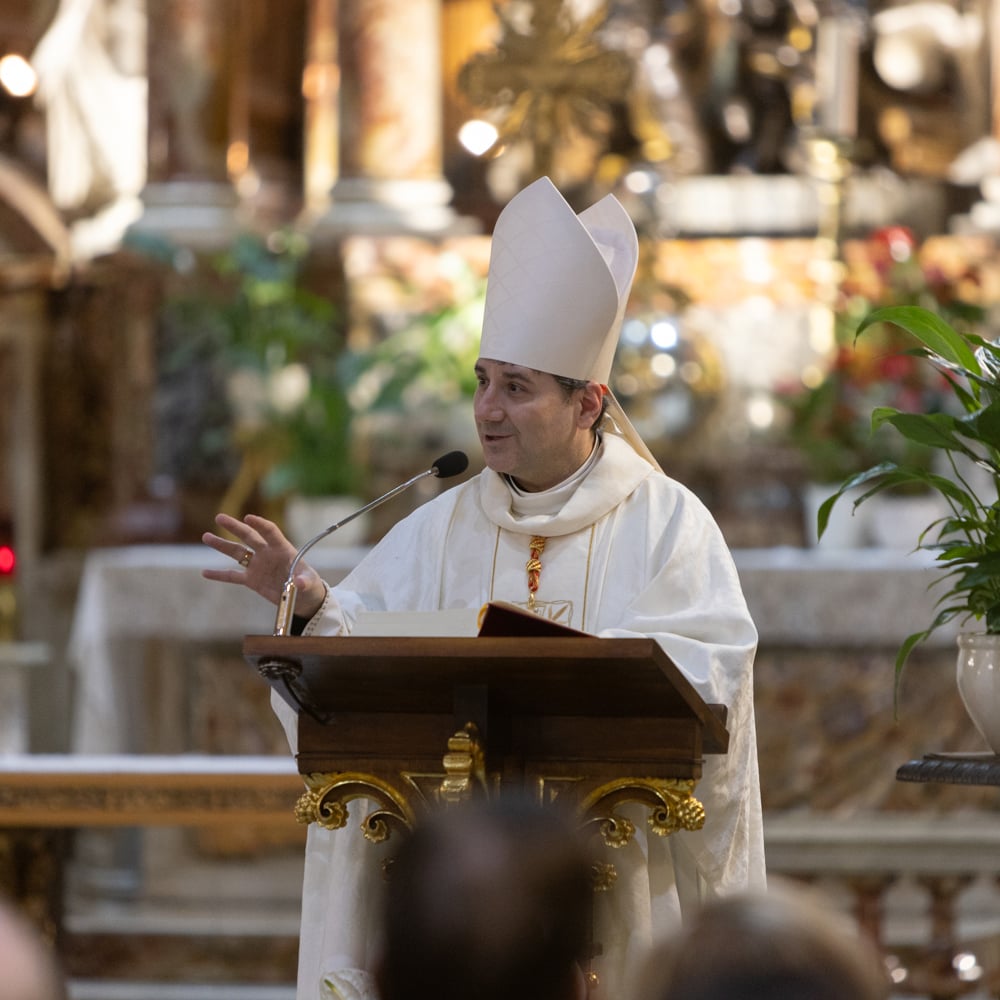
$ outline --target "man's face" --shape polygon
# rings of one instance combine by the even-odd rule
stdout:
[[[600,389],[595,382],[568,395],[552,375],[521,366],[480,358],[475,366],[478,382],[474,403],[476,425],[486,464],[494,471],[511,475],[521,488],[530,491],[540,491],[556,485],[577,470],[589,456],[593,443],[591,427],[599,412],[601,400]]]

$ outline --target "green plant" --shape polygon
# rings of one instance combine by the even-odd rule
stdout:
[[[241,461],[227,499],[236,506],[254,488],[266,499],[290,494],[317,495],[354,493],[360,485],[360,473],[352,452],[351,417],[344,375],[344,340],[335,304],[305,287],[302,275],[309,247],[304,237],[281,231],[264,239],[248,233],[237,237],[225,251],[200,262],[196,275],[168,305],[171,322],[180,333],[164,365],[168,371],[206,366],[224,404],[214,423],[206,428],[201,443],[211,454],[236,453]]]
[[[932,551],[943,575],[935,584],[945,587],[936,604],[936,614],[929,626],[905,638],[896,657],[896,695],[904,666],[913,648],[951,619],[982,621],[987,633],[1000,634],[1000,438],[1000,346],[971,332],[959,331],[929,309],[918,306],[892,306],[871,312],[858,327],[857,337],[885,323],[906,331],[919,344],[908,352],[944,376],[950,391],[950,407],[934,413],[910,413],[891,406],[877,406],[871,413],[872,429],[891,428],[900,439],[932,450],[942,462],[936,467],[886,460],[848,478],[821,506],[816,519],[819,535],[825,530],[834,504],[852,487],[865,487],[854,507],[883,491],[918,485],[938,493],[948,504],[948,513],[927,525],[915,541],[916,548]]]
[[[371,414],[393,412],[415,414],[448,406],[473,398],[477,383],[474,367],[477,358],[485,304],[485,279],[463,264],[457,275],[452,275],[454,290],[452,299],[429,310],[407,317],[403,324],[366,351],[356,351],[345,360],[345,369],[351,385],[349,396],[355,412]]]

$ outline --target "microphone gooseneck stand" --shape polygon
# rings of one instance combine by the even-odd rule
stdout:
[[[448,478],[459,474],[467,469],[468,461],[466,454],[460,451],[454,451],[439,457],[430,468],[418,474],[317,534],[298,549],[292,561],[282,589],[273,635],[278,636],[289,636],[293,617],[297,590],[294,581],[294,574],[304,554],[320,541],[351,521],[394,497],[427,477]]]

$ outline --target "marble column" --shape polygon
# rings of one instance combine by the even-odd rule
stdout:
[[[988,42],[990,105],[990,134],[993,139],[1000,143],[1000,4],[995,0],[989,0],[986,6],[986,26]]]
[[[235,232],[238,198],[230,178],[239,172],[240,162],[246,160],[246,141],[239,142],[239,122],[233,119],[233,98],[243,92],[235,79],[243,13],[238,0],[158,0],[148,6],[148,73],[149,77],[148,178],[142,193],[143,215],[130,229],[130,237],[161,237],[183,245],[221,245]]]
[[[316,226],[319,232],[393,233],[400,232],[435,233],[454,230],[458,219],[450,206],[453,192],[442,171],[441,0],[341,0],[338,13],[339,57],[341,69],[339,175],[333,189],[331,206]]]
[[[337,0],[309,0],[305,63],[302,79],[302,92],[305,105],[304,164],[303,188],[306,215],[316,216],[329,208],[331,192],[338,173],[338,148],[340,72],[337,48]]]

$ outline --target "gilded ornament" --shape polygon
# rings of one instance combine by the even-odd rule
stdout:
[[[599,892],[608,891],[612,889],[617,880],[618,875],[616,867],[610,863],[597,862],[592,865],[592,878],[594,891]]]
[[[618,848],[628,845],[634,836],[635,828],[633,823],[625,817],[611,815],[604,818],[600,824],[602,838],[608,847]]]
[[[678,830],[697,830],[703,827],[705,819],[705,811],[701,802],[695,798],[683,796],[651,811],[648,820],[651,831],[658,836],[666,836]]]
[[[475,788],[482,790],[486,788],[485,763],[484,752],[478,737],[478,728],[472,723],[467,723],[463,729],[455,733],[448,741],[448,750],[443,759],[445,774],[438,791],[438,796],[445,804],[452,804],[469,797]]]
[[[661,836],[666,836],[678,830],[698,830],[704,825],[705,811],[702,804],[693,795],[695,781],[687,779],[621,778],[598,787],[581,802],[581,812],[585,822],[597,823],[606,846],[618,848],[627,844],[634,834],[634,825],[626,818],[616,814],[614,810],[622,804],[634,802],[649,807],[648,823],[652,833]]]
[[[611,128],[610,106],[627,92],[633,76],[632,62],[622,53],[604,48],[596,38],[607,16],[607,6],[601,3],[591,14],[577,21],[569,3],[537,0],[518,7],[529,10],[527,31],[519,28],[510,9],[496,5],[502,35],[494,50],[475,54],[458,73],[458,85],[473,105],[498,111],[499,145],[526,139],[533,149],[535,175],[553,174],[555,150],[568,146],[575,136],[604,140]]]
[[[356,799],[373,800],[378,806],[362,820],[361,827],[364,838],[373,843],[379,843],[389,838],[393,826],[407,831],[412,827],[414,819],[413,811],[405,796],[386,781],[369,774],[344,772],[335,774],[316,773],[305,776],[308,791],[301,796],[295,810],[297,820],[302,824],[314,823],[326,829],[339,829],[345,827],[349,816],[347,803]]]

